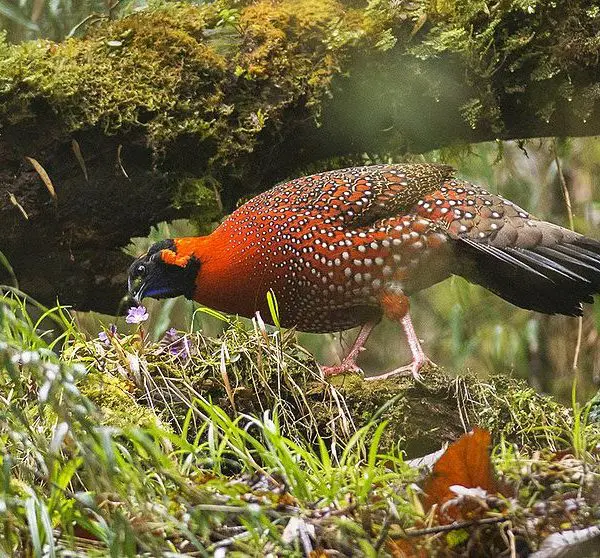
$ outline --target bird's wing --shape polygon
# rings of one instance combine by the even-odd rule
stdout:
[[[290,210],[318,217],[319,221],[328,224],[335,223],[346,227],[351,226],[358,228],[368,226],[379,220],[398,216],[413,206],[424,196],[436,190],[453,175],[453,168],[444,164],[387,164],[349,168],[325,172],[292,180],[278,185],[260,196],[261,202],[267,205],[286,207]]]

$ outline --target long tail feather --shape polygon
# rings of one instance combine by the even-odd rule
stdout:
[[[556,313],[573,316],[582,315],[582,303],[593,303],[593,295],[600,292],[600,242],[581,236],[569,236],[554,244],[529,247],[501,247],[464,237],[456,240],[457,265],[453,272],[473,282],[482,285],[508,301],[520,307],[550,314]]]

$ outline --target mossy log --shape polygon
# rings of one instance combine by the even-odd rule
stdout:
[[[437,368],[426,369],[421,381],[401,376],[380,380],[366,380],[357,375],[342,375],[325,382],[313,359],[295,341],[293,332],[267,334],[258,329],[249,331],[234,323],[218,340],[195,334],[142,346],[135,338],[113,336],[110,345],[91,341],[72,349],[79,360],[89,361],[96,368],[81,385],[82,392],[104,410],[107,423],[119,426],[130,425],[134,416],[142,425],[156,420],[177,429],[192,408],[193,425],[189,432],[192,437],[206,418],[197,400],[203,400],[220,406],[232,419],[241,414],[262,418],[276,415],[283,432],[288,436],[316,442],[317,434],[330,444],[347,441],[356,431],[367,425],[388,421],[382,440],[382,450],[397,445],[411,457],[437,450],[443,442],[454,440],[474,426],[489,428],[497,441],[501,439],[531,447],[553,447],[560,437],[567,439],[572,428],[572,412],[552,399],[538,394],[523,381],[505,375],[483,380],[471,375],[452,377]]]
[[[205,226],[242,199],[286,177],[308,171],[360,161],[366,151],[372,157],[420,152],[452,143],[549,135],[588,135],[600,133],[598,74],[600,15],[596,2],[556,2],[511,0],[499,3],[442,1],[222,0],[197,6],[172,3],[139,11],[117,21],[104,21],[88,27],[85,36],[57,44],[42,40],[14,46],[0,45],[0,227],[3,250],[24,290],[48,305],[59,300],[76,308],[115,312],[124,291],[128,258],[120,251],[132,236],[145,235],[152,224],[177,217],[191,217]],[[43,171],[26,156],[36,160],[53,183],[44,185]]]

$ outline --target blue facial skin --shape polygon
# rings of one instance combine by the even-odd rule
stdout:
[[[169,287],[165,287],[163,288],[151,289],[143,293],[143,297],[149,297],[156,298],[167,297],[173,294],[173,290]]]

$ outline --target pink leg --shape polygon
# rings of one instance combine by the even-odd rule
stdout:
[[[339,365],[329,367],[321,366],[322,371],[326,377],[349,372],[360,372],[360,368],[356,365],[356,360],[372,330],[376,324],[375,322],[368,322],[363,325],[349,352]]]
[[[420,379],[419,371],[427,362],[431,362],[424,353],[419,340],[415,332],[409,313],[407,312],[400,320],[406,335],[412,355],[413,359],[412,363],[380,375],[366,378],[366,380],[376,380],[385,379],[397,375],[405,375],[412,374],[416,381]]]

